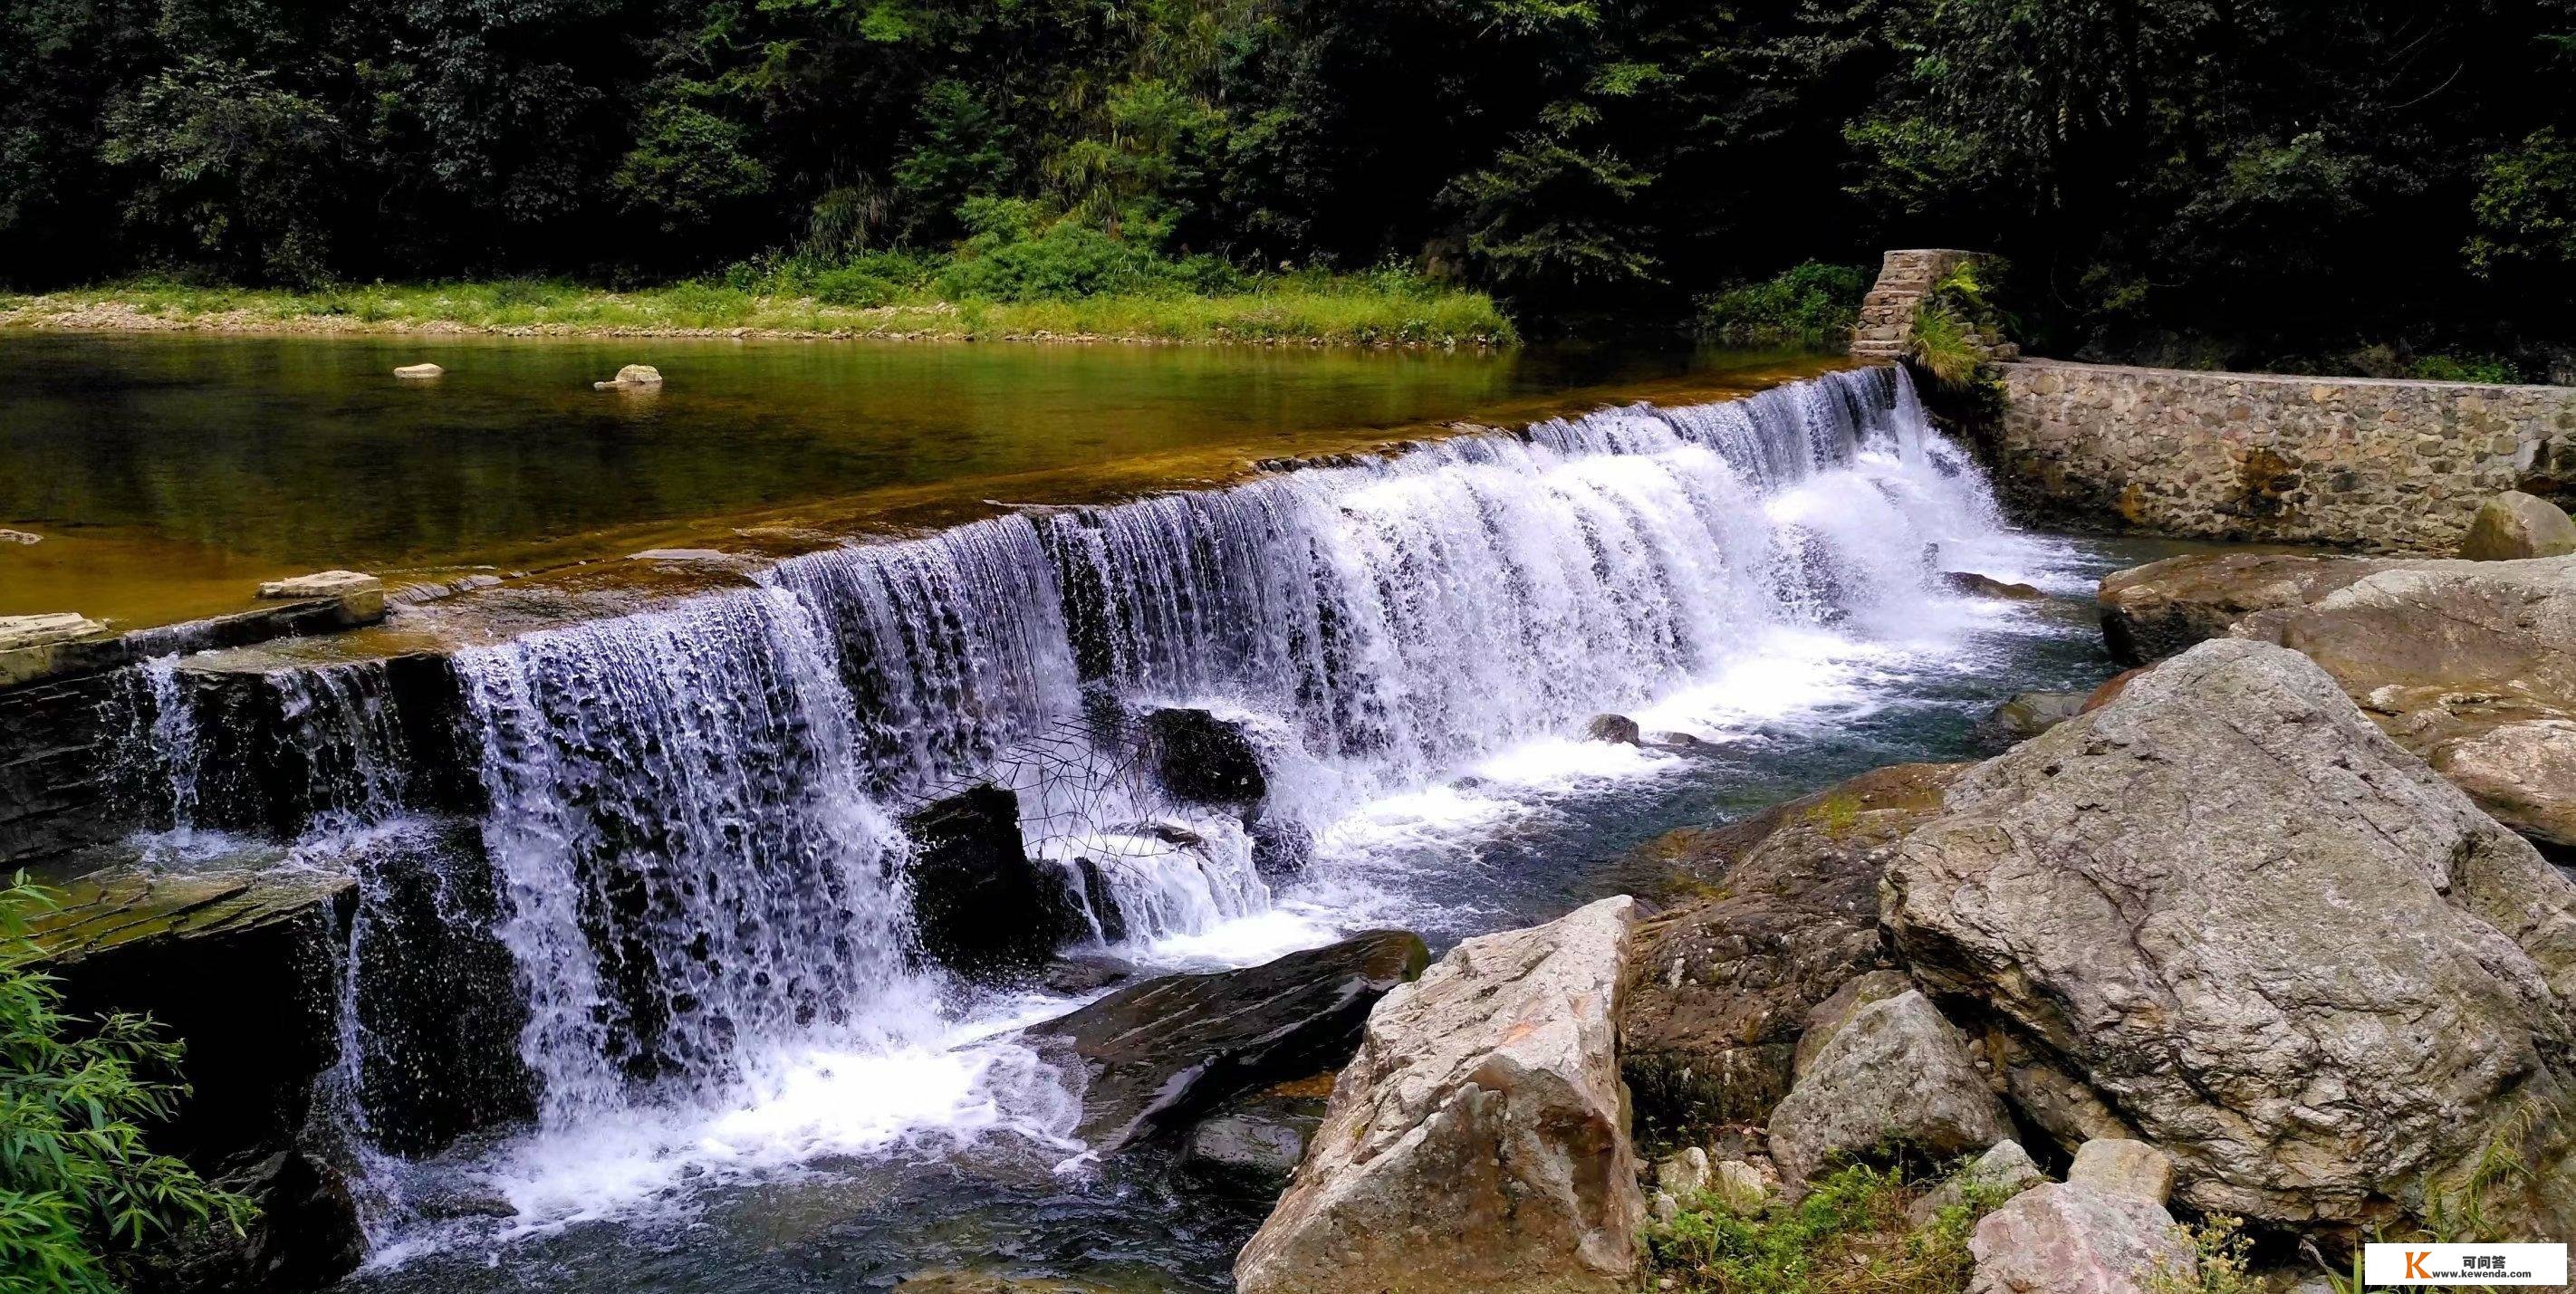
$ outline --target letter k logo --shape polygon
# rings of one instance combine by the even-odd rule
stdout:
[[[2423,1261],[2430,1257],[2430,1251],[2405,1251],[2406,1280],[2431,1280],[2428,1272],[2423,1267]]]

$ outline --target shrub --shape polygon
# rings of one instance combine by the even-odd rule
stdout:
[[[1827,1177],[1795,1207],[1760,1218],[1745,1218],[1720,1210],[1687,1210],[1647,1232],[1649,1255],[1670,1288],[1694,1294],[1954,1294],[1965,1289],[1974,1265],[1966,1245],[1977,1217],[2001,1201],[2002,1193],[1981,1185],[1970,1187],[1963,1202],[1946,1208],[1921,1230],[1908,1230],[1906,1208],[1919,1193],[1897,1170],[1850,1166]]]
[[[2444,353],[2418,357],[2410,367],[2410,375],[2419,380],[2497,384],[2511,384],[2520,381],[2515,365],[2497,356],[2455,356]]]
[[[1809,261],[1762,282],[1734,285],[1701,300],[1699,330],[1711,339],[1731,345],[1814,348],[1836,348],[1847,342],[1871,282],[1870,272],[1864,268]]]
[[[55,1294],[114,1294],[138,1247],[189,1223],[215,1222],[239,1231],[253,1212],[248,1201],[210,1186],[179,1160],[149,1152],[138,1124],[167,1120],[188,1089],[173,1080],[182,1045],[161,1038],[149,1018],[116,1013],[91,1021],[64,1015],[53,979],[25,966],[39,952],[30,936],[29,915],[51,900],[22,876],[0,898],[0,1033],[0,1221],[0,1289]]]
[[[1159,286],[1159,257],[1082,223],[1063,219],[1036,236],[1008,241],[980,238],[970,241],[968,253],[939,277],[942,293],[957,299],[980,299],[1009,303],[1137,293]]]

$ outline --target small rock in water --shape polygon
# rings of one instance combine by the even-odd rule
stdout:
[[[258,598],[276,600],[342,598],[368,593],[383,594],[383,582],[373,575],[347,570],[330,570],[259,584],[257,593]]]
[[[612,380],[594,383],[594,388],[600,390],[658,388],[664,381],[657,368],[648,365],[630,364],[620,368]]]
[[[1618,714],[1600,714],[1588,722],[1586,733],[1587,740],[1619,744],[1640,745],[1642,738],[1640,727],[1632,718]]]
[[[0,529],[0,543],[23,545],[32,545],[42,542],[42,536],[26,531],[11,529]]]
[[[445,371],[438,363],[422,363],[395,367],[393,376],[404,379],[430,379],[442,376]]]
[[[1941,579],[1954,591],[1968,596],[2017,601],[2039,601],[2048,598],[2045,592],[2029,584],[2003,581],[1972,572],[1944,572]]]

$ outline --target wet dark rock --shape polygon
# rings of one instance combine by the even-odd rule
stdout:
[[[1274,1197],[1291,1177],[1321,1124],[1333,1079],[1326,1073],[1306,1082],[1283,1084],[1234,1099],[1193,1127],[1183,1154],[1183,1168],[1217,1189],[1257,1197]]]
[[[1257,805],[1267,796],[1268,782],[1257,747],[1240,723],[1220,719],[1205,709],[1163,709],[1146,716],[1145,729],[1150,758],[1161,784],[1175,799],[1187,804],[1242,809]]]
[[[1134,973],[1129,965],[1102,957],[1077,955],[1063,958],[1053,963],[1038,977],[1033,986],[1043,991],[1066,996],[1082,996],[1098,992],[1131,979]]]
[[[263,1217],[246,1238],[215,1228],[177,1247],[153,1289],[297,1292],[319,1288],[351,1269],[361,1256],[353,1208],[335,1170],[308,1147],[315,1079],[338,1060],[336,947],[355,910],[356,886],[345,879],[304,873],[164,875],[110,871],[65,882],[62,908],[44,917],[38,936],[73,1014],[148,1013],[186,1047],[186,1076],[193,1089],[168,1127],[146,1129],[155,1150],[179,1155],[202,1173],[233,1182],[263,1208]]]
[[[1590,741],[1632,745],[1643,744],[1640,726],[1632,719],[1624,715],[1605,713],[1593,717],[1586,725],[1586,739]]]
[[[344,1175],[323,1157],[298,1146],[264,1152],[252,1150],[208,1174],[217,1183],[258,1203],[260,1212],[239,1234],[219,1223],[194,1224],[152,1252],[145,1273],[132,1286],[136,1294],[294,1294],[328,1288],[365,1260],[366,1241]]]
[[[1667,873],[1668,907],[1636,928],[1620,1025],[1622,1071],[1632,1095],[1639,1136],[1660,1139],[1714,1124],[1762,1122],[1791,1088],[1796,1054],[1810,1014],[1854,978],[1889,967],[1878,934],[1879,883],[1897,842],[1916,824],[1937,813],[1945,786],[1968,766],[1917,764],[1880,769],[1725,827],[1676,833],[1651,847],[1648,864]]]
[[[961,975],[988,982],[1024,981],[1044,968],[1060,948],[1092,931],[1064,870],[1028,857],[1020,831],[1018,796],[997,786],[982,785],[923,807],[906,817],[904,827],[915,845],[909,864],[915,904],[916,934],[924,954]]]
[[[366,899],[353,928],[357,1008],[364,1048],[358,1071],[372,1136],[385,1149],[409,1155],[434,1154],[465,1134],[534,1116],[536,1085],[518,1050],[527,1015],[515,959],[494,933],[503,905],[475,823],[453,822],[437,829],[378,839],[358,862]]]
[[[1417,977],[1429,959],[1419,936],[1386,930],[1365,934],[1325,948],[1294,953],[1257,967],[1221,972],[1163,977],[1124,988],[1084,1008],[1028,1030],[1029,1038],[1080,1067],[1085,1079],[1078,1136],[1105,1154],[1161,1130],[1183,1127],[1233,1095],[1337,1068],[1352,1055],[1371,1007],[1390,989]]]
[[[1954,592],[1973,597],[2018,601],[2042,601],[2049,597],[2044,591],[2025,583],[2001,581],[1978,573],[1953,571],[1942,573],[1941,577],[1945,585]]]
[[[116,675],[89,674],[0,690],[0,866],[17,866],[63,855],[79,848],[117,838],[139,825],[129,798],[118,784],[117,744],[124,729],[107,721],[129,680]]]

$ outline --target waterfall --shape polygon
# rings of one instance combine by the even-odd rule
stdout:
[[[858,544],[781,561],[746,587],[468,649],[453,659],[456,740],[477,762],[469,847],[397,850],[364,879],[337,1091],[391,1109],[400,1076],[449,1063],[448,1091],[355,1127],[375,1140],[434,1148],[498,1110],[532,1112],[541,1137],[740,1108],[746,1091],[813,1090],[818,1051],[844,1076],[899,1056],[948,1055],[963,994],[915,946],[906,813],[975,781],[1015,790],[1029,853],[1091,897],[1099,936],[1146,951],[1271,912],[1280,897],[1254,863],[1251,822],[1175,803],[1138,764],[1134,724],[1161,707],[1205,709],[1243,727],[1269,758],[1264,822],[1315,836],[1363,804],[1446,784],[1519,747],[1579,735],[1591,715],[1642,708],[1710,684],[1787,633],[1906,634],[1957,602],[1934,577],[1937,554],[1994,542],[2002,527],[1990,490],[1964,453],[1930,431],[1901,370],[1835,373],[1733,402],[1671,409],[1637,405],[1130,503],[1016,513],[905,541]],[[224,723],[160,660],[146,669],[151,736],[182,826],[214,804],[215,768],[250,767],[292,830],[341,831],[382,823],[429,797],[420,717],[396,703],[388,671],[347,665],[283,672],[226,692]],[[436,997],[405,965],[461,960],[517,998],[507,1013],[478,1006],[469,1040],[368,1002],[370,993]],[[902,1072],[1044,1084],[1034,1058],[984,1050],[974,1063],[908,1060]],[[238,761],[214,735],[244,726],[294,754]],[[965,1127],[1009,1121],[964,1111],[963,1086],[920,1107]],[[668,1159],[705,1129],[691,1124],[643,1152]],[[461,1094],[480,1085],[510,1094],[481,1105]]]

